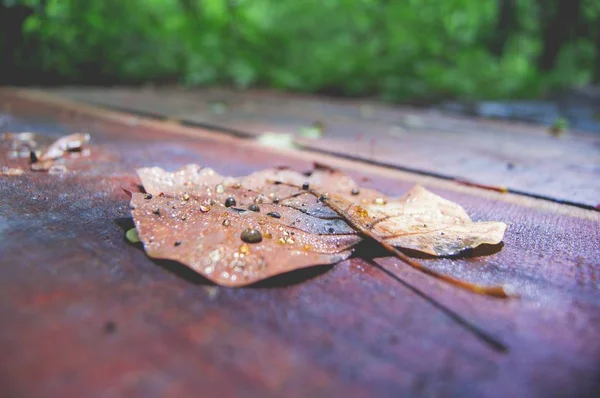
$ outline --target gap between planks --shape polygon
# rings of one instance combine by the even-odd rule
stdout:
[[[465,193],[490,200],[495,200],[563,215],[600,222],[600,212],[592,209],[587,209],[542,198],[538,198],[509,192],[503,193],[477,187],[468,186],[452,180],[398,169],[386,166],[343,157],[306,148],[294,149],[274,149],[260,144],[255,141],[253,135],[243,135],[242,131],[234,135],[211,130],[207,127],[193,126],[167,120],[162,117],[148,114],[143,115],[108,109],[103,105],[91,105],[79,103],[51,94],[39,90],[10,88],[0,88],[0,94],[8,97],[12,97],[76,112],[89,116],[130,126],[133,117],[137,125],[158,129],[167,134],[173,134],[206,139],[217,142],[228,143],[238,146],[265,152],[284,152],[289,156],[301,161],[323,163],[336,168],[374,174],[388,179],[410,181],[419,184],[433,186],[461,193]]]

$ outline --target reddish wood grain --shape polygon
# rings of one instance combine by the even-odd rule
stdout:
[[[349,157],[497,187],[507,187],[519,192],[595,207],[600,200],[600,137],[587,133],[570,132],[558,138],[548,133],[547,127],[449,116],[410,108],[385,106],[375,103],[338,100],[327,100],[257,91],[241,92],[218,90],[187,91],[179,89],[140,90],[124,89],[100,89],[92,90],[62,89],[55,91],[68,98],[127,109],[183,121],[215,126],[243,134],[254,135],[270,132],[300,134],[301,130],[320,120],[325,126],[325,135],[320,140],[298,138],[304,147]]]
[[[92,134],[92,157],[67,165],[72,172],[61,176],[27,173],[18,177],[0,177],[0,383],[6,396],[44,397],[49,396],[176,396],[201,394],[219,396],[396,396],[400,395],[549,396],[596,396],[600,391],[597,375],[600,368],[600,227],[599,213],[460,186],[449,182],[342,161],[327,156],[277,152],[207,132],[110,114],[86,113],[84,108],[71,108],[31,101],[7,92],[0,94],[0,105],[10,105],[10,114],[2,113],[3,129],[34,129],[46,132],[71,132],[84,128]],[[312,160],[342,167],[363,184],[397,196],[419,180],[433,191],[464,206],[475,219],[496,219],[509,223],[504,247],[485,252],[483,257],[421,261],[436,269],[479,282],[508,282],[524,297],[519,300],[500,300],[471,295],[409,269],[393,258],[375,259],[389,271],[438,300],[501,339],[510,348],[506,354],[495,352],[415,292],[363,259],[356,258],[327,269],[299,272],[254,288],[230,289],[211,286],[202,278],[173,263],[150,261],[139,248],[128,244],[123,237],[129,215],[128,199],[120,187],[133,188],[137,182],[133,169],[154,164],[171,170],[191,162],[206,164],[225,174],[242,174],[279,164],[307,170]]]

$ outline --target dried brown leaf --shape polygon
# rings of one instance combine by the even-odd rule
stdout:
[[[150,257],[179,261],[218,284],[230,286],[243,286],[278,274],[313,265],[334,263],[346,258],[352,253],[352,247],[365,237],[374,239],[394,253],[393,246],[416,250],[436,256],[448,256],[484,244],[497,244],[502,240],[506,225],[498,222],[473,222],[463,208],[418,186],[399,199],[389,198],[374,190],[362,189],[347,175],[330,169],[318,168],[308,175],[287,169],[264,170],[241,178],[223,177],[211,169],[189,165],[171,174],[159,168],[146,168],[137,170],[147,193],[134,193],[132,199],[133,217],[141,240]],[[397,256],[419,269],[405,256],[398,252]],[[257,233],[263,238],[260,242],[252,243]],[[469,284],[458,282],[464,287]]]

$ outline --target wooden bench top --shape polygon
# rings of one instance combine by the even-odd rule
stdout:
[[[362,162],[307,149],[283,151],[264,147],[247,138],[234,137],[212,129],[186,126],[78,104],[37,92],[0,89],[0,128],[4,131],[35,131],[52,135],[84,130],[92,135],[91,156],[76,161],[64,175],[28,172],[20,176],[0,176],[0,385],[5,396],[49,397],[164,396],[449,396],[598,396],[600,383],[600,211],[533,197],[467,186],[451,180]],[[394,258],[352,258],[333,266],[317,267],[278,277],[254,287],[233,289],[217,287],[177,263],[150,260],[139,248],[125,242],[124,231],[131,226],[128,198],[121,188],[133,188],[139,183],[134,168],[155,165],[172,170],[189,163],[204,164],[224,174],[241,175],[268,167],[284,165],[305,171],[316,161],[347,171],[363,185],[398,196],[417,183],[463,206],[477,220],[499,220],[509,224],[503,247],[476,252],[481,256],[419,260],[440,272],[484,284],[505,283],[523,297],[504,300],[470,294],[408,268]],[[481,338],[480,332],[506,349],[500,349]],[[8,161],[5,153],[0,154],[0,166]],[[580,138],[594,143],[594,136]]]
[[[194,91],[175,89],[141,90],[137,89],[54,89],[53,92],[63,97],[190,123],[245,135],[257,135],[267,132],[291,133],[298,136],[298,143],[306,148],[411,171],[509,189],[516,192],[594,208],[600,204],[600,134],[573,131],[567,132],[558,137],[551,135],[547,126],[504,122],[444,115],[436,112],[402,107],[394,107],[365,102],[304,97],[259,91],[241,92],[217,89]],[[325,126],[322,139],[302,138],[301,131],[316,122]]]

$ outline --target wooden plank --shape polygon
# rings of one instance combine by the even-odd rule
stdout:
[[[498,187],[506,187],[514,191],[594,208],[600,204],[600,136],[587,133],[571,132],[557,138],[546,132],[548,127],[447,116],[415,109],[387,107],[371,103],[335,100],[327,101],[310,98],[261,92],[233,92],[225,90],[187,91],[174,89],[147,90],[117,89],[104,89],[90,90],[65,89],[55,91],[64,97],[187,121],[252,135],[273,132],[297,134],[300,145],[308,148],[390,166]],[[300,137],[300,131],[316,121],[325,123],[325,136],[316,140]]]
[[[596,396],[600,391],[597,372],[600,367],[599,213],[535,199],[481,190],[438,179],[342,160],[330,156],[265,149],[251,142],[196,129],[73,105],[37,96],[7,91],[0,94],[0,104],[12,110],[1,116],[3,130],[38,130],[57,133],[85,129],[93,135],[92,156],[67,165],[72,172],[62,176],[28,173],[18,177],[0,177],[0,353],[0,381],[7,396],[184,396],[193,394],[263,396],[481,395],[486,396]],[[398,195],[417,182],[463,205],[477,219],[493,219],[509,222],[505,245],[479,257],[421,261],[439,270],[482,283],[506,282],[524,296],[519,300],[500,300],[472,295],[415,272],[390,258],[377,259],[388,271],[461,314],[465,319],[486,329],[508,346],[508,353],[495,352],[422,297],[363,258],[355,258],[332,267],[321,267],[279,278],[257,288],[237,289],[216,288],[178,264],[152,261],[122,238],[128,214],[127,198],[120,188],[137,185],[134,167],[153,165],[174,169],[191,161],[207,165],[227,174],[243,174],[266,167],[285,165],[300,169],[307,169],[314,160],[349,171],[365,185]]]

